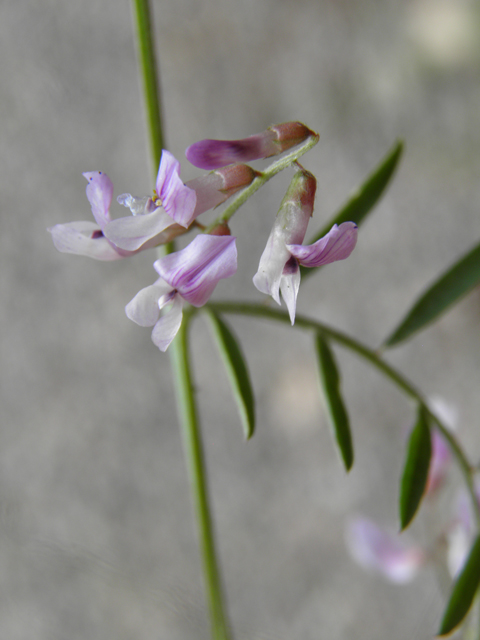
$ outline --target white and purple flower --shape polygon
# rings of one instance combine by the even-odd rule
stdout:
[[[104,230],[105,236],[118,247],[124,250],[135,251],[158,236],[166,230],[176,224],[184,228],[188,228],[194,218],[194,213],[197,199],[195,190],[184,185],[180,178],[180,164],[169,151],[163,150],[156,182],[156,189],[153,197],[137,197],[127,193],[118,196],[117,201],[121,204],[130,209],[133,215],[109,221]]]
[[[357,226],[352,222],[345,222],[339,225],[335,224],[327,234],[312,245],[302,245],[309,220],[312,214],[316,188],[316,179],[308,172],[303,170],[296,173],[283,200],[265,249],[261,257],[258,270],[253,279],[254,284],[258,290],[269,295],[280,305],[280,291],[287,306],[292,325],[295,319],[296,303],[300,282],[300,265],[307,267],[317,267],[347,258],[354,249],[357,239]]]
[[[141,245],[131,248],[121,247],[105,236],[105,229],[111,222],[110,210],[113,194],[113,186],[109,177],[104,173],[98,171],[82,173],[88,182],[86,194],[91,206],[95,221],[78,221],[70,223],[58,224],[48,229],[51,234],[55,247],[61,252],[82,255],[95,259],[105,261],[112,261],[130,256],[139,251],[169,242],[177,236],[186,230],[182,226],[174,223],[159,233],[154,234]]]
[[[207,302],[219,280],[233,275],[237,269],[237,251],[234,237],[204,235],[200,234],[183,250],[170,254],[156,261],[154,267],[160,277],[154,284],[143,289],[129,302],[125,309],[127,317],[141,326],[153,326],[152,341],[162,352],[166,350],[179,330],[182,320],[182,309],[185,301],[196,307],[203,306]],[[161,315],[163,308],[165,312]]]
[[[131,210],[132,216],[123,217],[109,222],[105,228],[105,236],[117,246],[133,252],[174,226],[187,229],[198,216],[222,203],[237,191],[250,183],[258,173],[246,165],[237,165],[191,180],[184,185],[180,178],[180,164],[169,151],[163,150],[156,185],[155,195],[151,197],[136,197],[126,193],[117,198],[118,202]]]
[[[63,224],[58,224],[48,229],[51,234],[55,247],[61,252],[87,256],[98,260],[111,261],[126,257],[129,253],[118,249],[104,237],[103,230],[110,220],[110,215],[109,211],[113,193],[113,185],[107,175],[100,172],[85,172],[84,176],[88,181],[86,192],[96,222],[88,221],[80,221]]]

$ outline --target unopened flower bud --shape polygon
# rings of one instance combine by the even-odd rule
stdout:
[[[276,225],[282,232],[282,236],[286,243],[295,244],[300,244],[304,238],[310,217],[312,217],[316,190],[316,178],[309,172],[303,169],[294,174],[277,214]]]
[[[220,175],[223,180],[223,187],[218,189],[230,197],[243,188],[251,184],[252,181],[261,174],[246,164],[233,164],[216,170],[215,174]]]
[[[186,151],[186,157],[196,167],[209,170],[219,168],[237,162],[247,162],[276,155],[302,142],[312,135],[316,135],[303,124],[296,122],[289,122],[278,125],[274,125],[261,133],[238,140],[220,140],[206,139],[193,144]]]
[[[231,235],[231,232],[229,227],[227,223],[225,222],[219,222],[210,232],[209,230],[209,235],[220,236],[226,236]]]
[[[187,182],[185,186],[195,191],[196,195],[196,205],[193,216],[195,218],[208,210],[216,207],[224,202],[238,191],[247,186],[254,180],[258,173],[247,165],[238,164],[223,168]]]
[[[277,147],[276,154],[281,153],[305,141],[308,137],[317,135],[303,124],[299,122],[288,122],[272,126],[268,128],[276,133],[276,139],[274,143]],[[276,155],[272,153],[271,155]]]

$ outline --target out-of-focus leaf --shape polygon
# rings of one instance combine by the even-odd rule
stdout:
[[[348,416],[340,390],[340,375],[332,352],[326,340],[322,336],[316,335],[316,348],[318,359],[321,387],[322,386],[328,411],[329,419],[333,434],[341,456],[347,471],[352,467],[354,456],[352,440]]]
[[[369,213],[373,210],[391,179],[397,166],[403,151],[403,143],[398,141],[368,177],[355,193],[341,209],[314,237],[309,240],[308,244],[312,244],[327,234],[334,224],[340,225],[342,222],[351,221],[360,225]],[[317,269],[309,269],[301,266],[301,277],[304,278],[312,274]]]
[[[480,582],[480,536],[478,536],[471,549],[470,553],[460,574],[454,584],[450,598],[445,611],[438,635],[447,635],[455,629],[462,621],[468,612],[478,589]]]
[[[459,300],[474,287],[480,283],[480,243],[452,266],[419,298],[399,325],[385,342],[385,347],[390,347],[406,339],[425,326],[431,323],[452,305]]]
[[[211,322],[215,338],[228,374],[241,417],[245,436],[247,440],[253,435],[255,427],[255,405],[253,392],[247,367],[239,344],[230,327],[220,317],[207,307],[204,307]]]
[[[430,430],[425,410],[422,406],[418,411],[416,423],[411,433],[407,447],[407,453],[400,488],[400,522],[402,530],[406,528],[412,520],[419,506],[420,502],[425,490],[428,474],[431,452],[431,443]]]

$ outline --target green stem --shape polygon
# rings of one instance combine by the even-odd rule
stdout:
[[[282,157],[272,164],[253,180],[251,184],[240,192],[238,196],[234,198],[219,217],[203,231],[207,234],[219,224],[223,222],[228,222],[234,214],[246,201],[250,197],[264,185],[269,180],[277,174],[295,162],[318,143],[319,139],[319,134],[314,134],[307,139],[298,149]]]
[[[473,469],[456,438],[438,417],[430,409],[426,401],[418,390],[406,377],[385,361],[373,350],[344,333],[319,322],[297,315],[295,319],[295,327],[312,330],[322,334],[352,351],[371,364],[386,376],[407,395],[425,408],[430,418],[435,424],[447,442],[463,474],[470,496],[477,526],[480,530],[480,507],[475,492],[473,476]],[[271,319],[290,325],[290,318],[287,312],[252,303],[224,302],[209,303],[209,306],[217,312],[239,314]]]
[[[202,444],[198,420],[190,367],[187,334],[188,317],[184,317],[182,325],[169,350],[174,375],[178,412],[181,424],[184,449],[189,475],[191,492],[196,513],[199,533],[201,553],[212,627],[212,640],[229,640],[229,627],[223,603],[221,582],[216,558],[213,528],[209,505],[206,474]]]
[[[151,157],[154,174],[157,172],[162,151],[165,146],[162,124],[162,120],[158,84],[157,66],[154,46],[153,31],[149,0],[132,0],[136,33],[137,51],[142,79],[142,83],[149,134]]]
[[[181,425],[186,460],[189,473],[191,491],[196,514],[200,540],[200,546],[210,612],[212,631],[212,640],[229,640],[227,617],[224,612],[221,584],[215,551],[212,522],[210,513],[203,453],[190,370],[187,339],[188,316],[185,314],[184,322],[170,348],[171,361],[173,370],[179,417]],[[153,174],[155,177],[165,143],[163,134],[159,94],[157,80],[157,67],[154,46],[149,0],[133,0],[137,44],[149,134]],[[167,252],[172,250],[173,244],[166,246]]]

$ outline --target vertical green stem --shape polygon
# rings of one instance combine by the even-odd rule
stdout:
[[[200,546],[212,626],[212,640],[229,640],[228,625],[223,603],[221,584],[215,551],[212,522],[210,514],[202,444],[199,429],[188,355],[187,332],[188,318],[184,317],[184,322],[170,348],[170,353],[176,391],[179,417],[181,424],[185,454],[190,480],[191,491],[198,523]],[[165,143],[163,134],[152,24],[149,4],[149,0],[132,0],[136,29],[136,35],[138,54],[142,79],[153,169],[155,177]]]
[[[188,325],[187,317],[185,318],[177,335],[169,349],[174,377],[178,410],[182,431],[184,449],[189,475],[191,491],[198,523],[201,553],[212,627],[212,640],[229,640],[229,629],[223,602],[221,582],[216,558],[213,528],[208,498],[206,472],[201,437],[199,427],[190,367],[187,335]]]
[[[142,79],[142,83],[149,134],[154,175],[158,168],[162,151],[165,145],[162,124],[161,110],[157,78],[157,67],[154,46],[153,31],[149,0],[133,0],[133,10],[136,33],[137,51]]]

